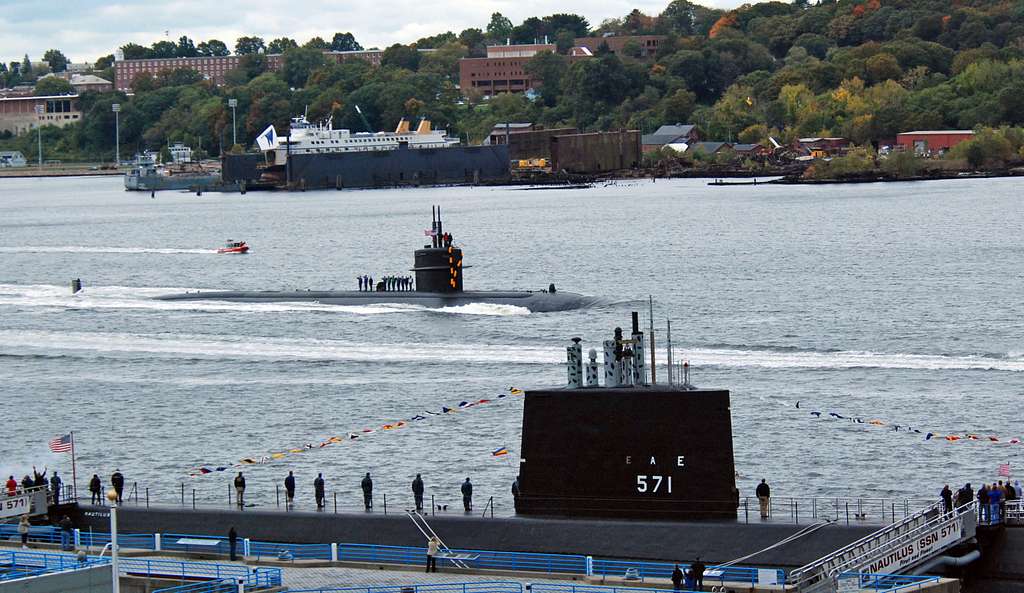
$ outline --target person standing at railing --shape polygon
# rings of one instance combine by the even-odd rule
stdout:
[[[6,484],[7,496],[15,496],[17,492],[18,483],[11,474]]]
[[[72,543],[73,539],[73,525],[71,519],[66,514],[59,523],[59,525],[61,532],[61,549],[64,551],[72,551],[73,549]]]
[[[691,565],[691,571],[692,569],[695,583],[695,591],[703,591],[703,578],[706,566],[701,560],[700,556],[697,556],[695,560]]]
[[[27,545],[29,533],[29,527],[30,527],[28,514],[22,515],[17,528],[21,538],[22,549],[28,549],[28,545]]]
[[[89,483],[89,488],[91,495],[91,504],[96,505],[102,504],[103,499],[101,494],[102,488],[101,481],[97,474],[94,474]]]
[[[673,591],[681,591],[684,577],[682,570],[677,562],[671,575],[671,579],[673,586]]]
[[[428,539],[426,572],[437,572],[436,559],[436,555],[438,554],[440,543],[436,536],[433,536]]]
[[[770,488],[765,479],[762,479],[755,492],[759,502],[760,512],[760,517],[763,519],[767,519],[769,515],[770,503]]]
[[[979,507],[979,523],[987,523],[991,521],[989,502],[989,490],[986,484],[983,484],[978,491],[977,496]]]
[[[415,510],[420,513],[423,509],[424,484],[420,474],[417,474],[411,486],[414,497]]]
[[[228,534],[228,539],[230,555],[230,561],[237,561],[237,542],[238,536],[234,526],[230,526]]]
[[[470,512],[472,509],[472,500],[473,486],[470,481],[470,477],[467,477],[461,488],[463,499],[464,508],[466,512]]]
[[[236,502],[239,509],[244,509],[244,494],[246,486],[245,479],[241,471],[239,471],[233,482],[236,493]]]
[[[56,470],[50,479],[50,486],[52,494],[53,500],[53,504],[55,505],[59,504],[60,500],[60,496],[62,485],[62,481]]]
[[[994,482],[989,490],[989,515],[991,523],[999,523],[1002,518],[1002,506],[1003,494],[999,487]]]
[[[123,475],[119,469],[115,469],[115,471],[111,477],[111,484],[116,494],[116,502],[120,505],[123,501],[124,479]]]
[[[361,482],[361,487],[364,498],[364,506],[366,511],[370,511],[373,505],[372,492],[373,488],[373,484],[370,473],[367,472]]]
[[[286,510],[291,509],[293,505],[296,485],[294,476],[292,471],[289,471],[288,476],[285,478],[284,483],[286,491]]]
[[[44,467],[43,473],[38,472],[34,465],[33,467],[33,475],[34,477],[32,485],[36,487],[45,487],[47,484],[47,477],[46,479],[47,468]]]
[[[34,484],[32,477],[27,474],[23,478],[21,482],[22,488],[25,492],[30,489],[33,488]]]
[[[319,511],[323,510],[325,502],[325,482],[322,476],[322,473],[318,473],[318,477],[314,481],[314,490],[317,509]]]
[[[953,509],[952,496],[952,492],[947,483],[941,491],[940,495],[943,505],[944,513],[948,514],[952,513]]]

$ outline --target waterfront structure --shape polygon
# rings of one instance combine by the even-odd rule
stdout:
[[[135,78],[144,73],[155,76],[165,71],[183,68],[194,70],[217,86],[225,84],[225,77],[228,72],[239,67],[244,56],[235,55],[225,56],[211,56],[180,58],[150,58],[125,60],[118,51],[114,65],[115,77],[114,85],[118,91],[129,91]],[[359,59],[363,60],[374,66],[380,66],[383,55],[383,50],[360,50],[358,51],[327,51],[323,52],[326,59],[338,63]],[[265,54],[267,71],[279,71],[283,64],[283,54]]]
[[[24,156],[20,151],[0,151],[0,168],[18,168],[27,166],[27,161]]]
[[[507,92],[521,92],[536,88],[541,83],[524,71],[524,65],[538,53],[543,51],[556,52],[558,48],[553,44],[538,44],[487,46],[487,58],[464,58],[459,60],[460,78],[460,87],[463,93],[474,91],[486,96]]]
[[[916,155],[926,155],[940,153],[948,150],[959,143],[973,138],[975,133],[971,130],[940,130],[936,131],[914,131],[897,134],[896,144],[906,151],[912,150]]]
[[[642,149],[644,153],[654,152],[668,145],[689,144],[699,141],[700,137],[699,133],[695,125],[677,123],[673,125],[662,125],[653,134],[644,134],[641,139]]]
[[[641,133],[637,130],[560,135],[550,137],[551,171],[581,174],[599,174],[638,167],[642,158],[641,143]]]
[[[551,139],[555,136],[576,134],[578,130],[574,127],[554,128],[548,128],[530,123],[514,123],[510,122],[496,124],[484,144],[494,145],[505,144],[509,146],[509,157],[514,160],[529,159],[546,159],[551,157]]]
[[[79,94],[69,95],[35,96],[16,96],[0,98],[0,132],[8,131],[15,135],[27,132],[37,125],[41,126],[52,125],[61,127],[80,121],[82,116],[79,105]],[[41,106],[43,112],[37,113],[36,106]]]

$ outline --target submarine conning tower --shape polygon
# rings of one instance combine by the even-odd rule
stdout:
[[[736,517],[738,501],[735,478],[729,390],[700,389],[690,384],[687,363],[683,383],[656,384],[647,380],[650,337],[640,331],[636,312],[632,313],[632,336],[624,338],[622,328],[615,328],[613,339],[603,341],[603,362],[599,365],[595,349],[591,349],[585,362],[580,338],[573,338],[567,349],[567,384],[565,388],[526,390],[523,417],[521,455],[515,502],[517,514],[574,517],[609,517],[656,520]]]
[[[432,211],[432,228],[424,233],[431,237],[431,243],[414,252],[414,267],[410,270],[415,273],[415,287],[417,292],[431,292],[448,293],[463,292],[463,255],[461,249],[454,246],[451,234],[444,232],[441,217],[440,206],[433,206]]]

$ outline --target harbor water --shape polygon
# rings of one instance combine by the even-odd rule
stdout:
[[[665,320],[671,319],[676,359],[690,361],[693,384],[731,389],[738,486],[745,496],[765,477],[779,496],[934,497],[944,483],[993,481],[1000,463],[1022,470],[1020,407],[1024,391],[1024,215],[1019,180],[1006,179],[800,187],[769,185],[708,188],[703,180],[625,182],[586,189],[529,192],[514,188],[454,188],[237,194],[125,193],[120,178],[0,180],[0,403],[4,408],[0,471],[20,477],[34,465],[58,469],[70,481],[70,458],[47,452],[49,439],[74,430],[80,495],[94,472],[104,481],[118,468],[155,502],[180,503],[182,488],[206,504],[224,504],[234,471],[245,471],[249,503],[275,505],[275,488],[292,469],[304,505],[310,504],[317,471],[345,505],[360,503],[359,480],[367,470],[395,506],[409,505],[409,482],[422,472],[429,496],[456,507],[460,482],[470,476],[480,498],[510,506],[523,400],[500,393],[564,383],[565,346],[574,335],[594,349],[653,297],[660,379],[665,379]],[[598,296],[604,304],[591,309],[542,315],[507,306],[470,305],[436,311],[407,305],[344,306],[155,301],[155,295],[198,289],[355,289],[357,275],[408,275],[414,249],[424,245],[431,204],[441,204],[446,228],[466,252],[466,289],[558,289]],[[248,255],[216,255],[215,250],[228,238],[250,243]],[[701,419],[669,418],[651,430],[686,430]],[[979,440],[924,439],[927,433],[979,436]],[[72,297],[68,282],[81,277],[86,290]],[[241,458],[271,461],[234,469]],[[228,470],[192,477],[202,467]],[[346,442],[318,447],[333,435]],[[459,402],[491,401],[460,410]]]

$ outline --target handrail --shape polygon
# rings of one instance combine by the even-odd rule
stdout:
[[[891,549],[905,545],[906,541],[915,539],[925,532],[929,531],[942,524],[961,520],[964,515],[977,513],[977,501],[972,501],[955,509],[950,513],[943,513],[927,522],[911,530],[868,551],[860,557],[851,559],[845,563],[833,569],[832,574],[841,574],[853,564],[866,562],[868,558],[875,558],[888,553]]]
[[[934,510],[941,511],[942,502],[939,501],[920,511],[907,517],[900,521],[887,526],[842,547],[835,551],[791,572],[790,581],[795,583],[804,579],[805,575],[816,569],[823,567],[824,565],[851,550],[876,540],[882,536],[896,531],[928,514]]]

